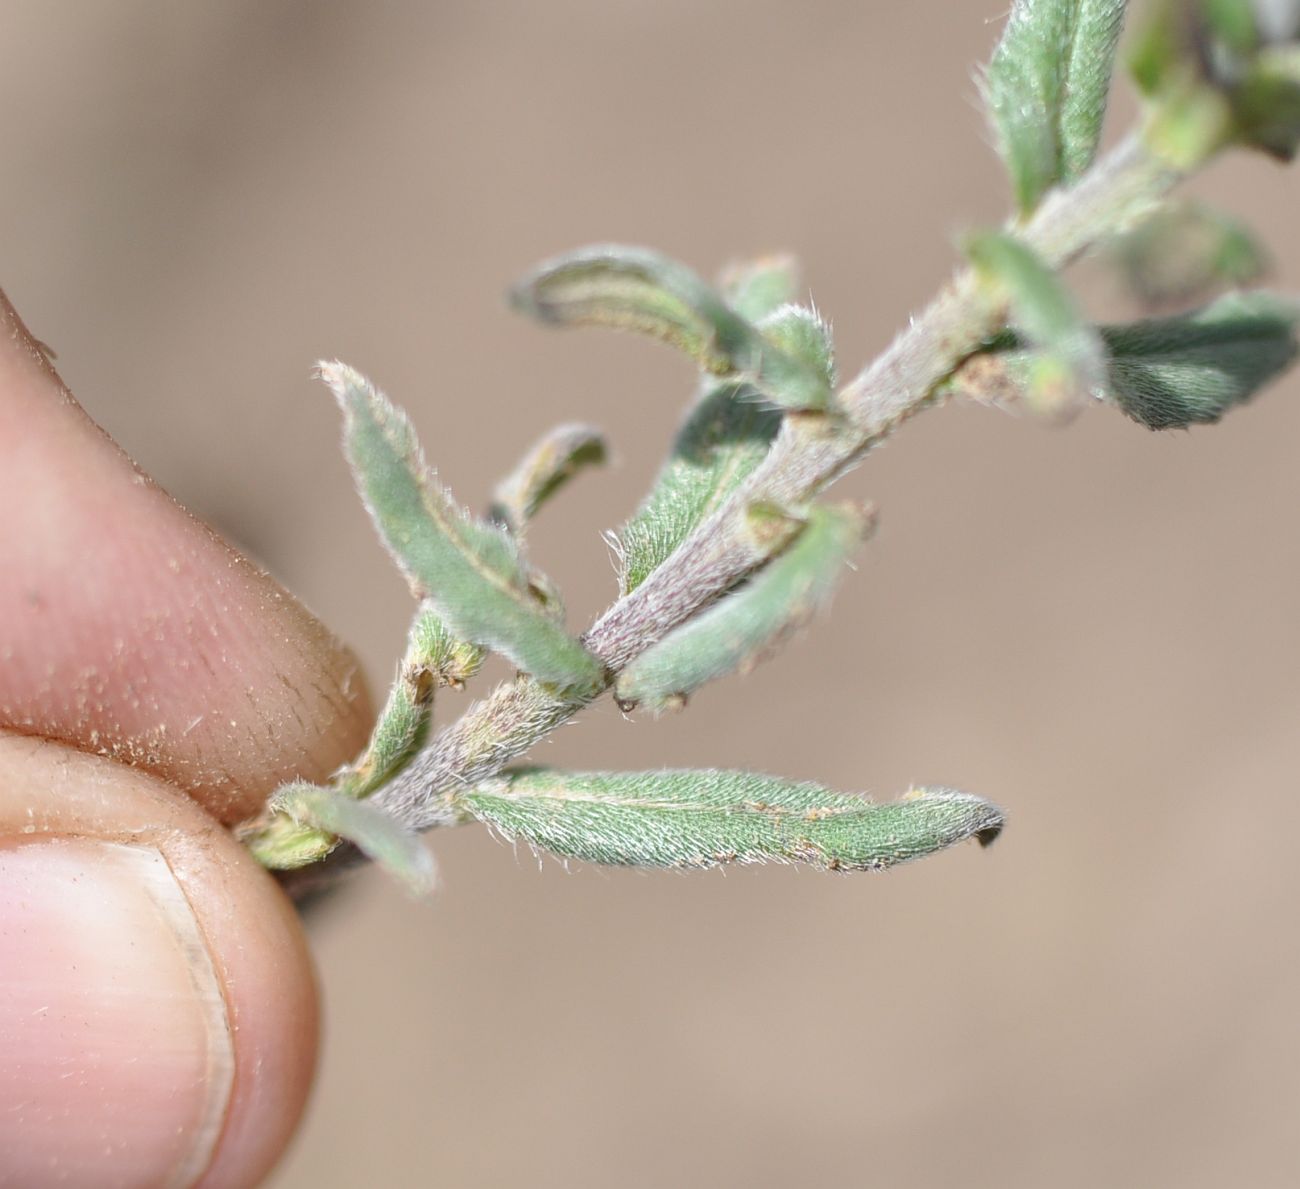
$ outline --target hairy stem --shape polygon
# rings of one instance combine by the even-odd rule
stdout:
[[[788,415],[770,454],[737,494],[696,530],[638,589],[614,603],[589,630],[583,641],[613,675],[662,636],[733,585],[764,560],[743,525],[743,509],[758,499],[789,505],[809,499],[850,468],[910,416],[935,401],[942,383],[960,364],[1006,324],[1006,306],[968,270],[960,272],[890,347],[839,392],[834,413]],[[397,778],[372,798],[407,826],[423,829],[456,821],[449,794],[494,775],[592,700],[558,695],[528,677],[499,686],[438,735]],[[1050,193],[1030,220],[1013,228],[1048,264],[1059,268],[1144,214],[1184,176],[1155,157],[1136,134],[1130,136],[1071,187]]]

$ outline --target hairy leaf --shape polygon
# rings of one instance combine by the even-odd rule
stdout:
[[[292,870],[310,865],[330,854],[340,844],[338,836],[328,831],[304,825],[285,813],[265,812],[258,817],[243,823],[237,828],[237,836],[259,863],[271,870]]]
[[[985,800],[949,789],[918,789],[893,802],[880,804],[813,785],[743,772],[706,770],[583,774],[529,768],[506,773],[492,784],[457,795],[461,809],[505,834],[564,857],[602,864],[649,867],[703,868],[730,863],[804,863],[826,869],[850,871],[880,870],[973,837],[987,845],[1002,830],[1003,812]]]
[[[1108,397],[1133,419],[1155,430],[1216,421],[1230,408],[1245,401],[1295,361],[1300,305],[1266,293],[1231,294],[1187,315],[1101,328],[1110,353]]]
[[[997,285],[1009,301],[1013,326],[1036,351],[1030,374],[1029,397],[1040,410],[1050,413],[1063,412],[1099,390],[1104,376],[1104,353],[1095,331],[1081,319],[1073,301],[1053,271],[1023,242],[1002,232],[984,232],[968,240],[967,251],[977,270],[991,283]]]
[[[368,857],[402,881],[414,894],[421,895],[432,890],[435,875],[432,857],[417,835],[401,826],[394,818],[372,803],[354,799],[335,790],[304,783],[293,783],[278,790],[271,803],[272,808],[287,815],[301,825],[337,836],[353,843]]]
[[[401,663],[404,671],[416,681],[422,681],[423,675],[428,673],[434,684],[460,688],[477,672],[484,659],[484,649],[454,637],[439,618],[431,605],[426,603],[418,609],[408,632],[407,651]]]
[[[636,657],[618,677],[614,693],[625,709],[640,703],[656,710],[674,704],[706,682],[758,663],[827,602],[851,555],[867,533],[871,518],[851,505],[812,507],[792,544],[742,587],[727,595]]]
[[[1015,0],[1007,24],[984,77],[984,93],[1002,155],[1010,173],[1019,211],[1030,213],[1050,186],[1077,179],[1094,160],[1102,126],[1116,47],[1124,16],[1125,0]]]
[[[607,454],[605,439],[594,427],[578,424],[568,424],[557,427],[542,437],[530,450],[511,474],[496,487],[489,512],[492,518],[519,536],[540,507],[582,469],[605,463]]]
[[[833,344],[830,327],[815,310],[789,302],[773,311],[759,322],[759,330],[766,339],[788,355],[800,360],[819,375],[828,389],[835,387],[836,377]]]
[[[1227,295],[1189,314],[1097,328],[1109,354],[1107,377],[1101,396],[1150,429],[1178,428],[1217,421],[1226,411],[1244,402],[1297,360],[1297,326],[1300,321],[1300,304],[1265,292]],[[1005,341],[965,362],[952,378],[950,389],[956,394],[995,404],[1013,406],[1023,397],[1033,357],[1018,347],[1014,336],[1006,336]]]
[[[1091,165],[1095,158],[1104,120],[1117,46],[1128,0],[1075,0],[1075,16],[1060,116],[1063,167],[1062,180],[1076,181]]]
[[[705,518],[723,504],[764,459],[781,424],[781,415],[748,399],[745,386],[732,383],[713,384],[691,412],[676,438],[672,453],[639,509],[618,536],[621,592],[630,593],[661,565]]]
[[[473,519],[432,479],[408,419],[356,371],[338,362],[322,363],[320,373],[339,401],[345,417],[345,448],[365,504],[395,560],[457,638],[492,648],[541,681],[579,693],[594,693],[603,681],[603,667],[540,606],[514,540],[500,527]]]
[[[586,248],[545,263],[512,290],[514,306],[544,322],[566,326],[596,325],[643,332],[683,350],[710,374],[746,380],[761,397],[785,408],[818,409],[826,407],[831,393],[816,371],[768,343],[752,324],[729,307],[721,296],[684,265],[649,250],[613,245]]]
[[[358,761],[338,773],[330,783],[351,798],[364,798],[383,785],[404,767],[426,737],[431,716],[435,689],[440,685],[461,686],[477,671],[484,657],[483,648],[455,639],[430,605],[424,603],[417,612],[409,629],[407,647],[384,707],[376,722],[366,749]]]

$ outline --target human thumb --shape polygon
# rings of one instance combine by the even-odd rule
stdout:
[[[236,1187],[257,1185],[282,1151],[298,1120],[314,1070],[318,1001],[310,963],[298,921],[276,884],[218,824],[182,794],[150,775],[46,741],[0,732],[0,1186]]]

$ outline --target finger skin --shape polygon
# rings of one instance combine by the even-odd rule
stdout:
[[[314,1069],[318,1029],[317,993],[310,960],[297,918],[277,885],[220,826],[183,795],[144,773],[43,740],[0,733],[0,1030],[11,1069],[0,1069],[0,1149],[28,1162],[17,1173],[0,1155],[0,1183],[38,1189],[42,1184],[115,1185],[200,1185],[205,1189],[258,1185],[285,1147],[299,1119]],[[107,913],[135,888],[111,886],[123,856],[154,861],[165,883],[175,882],[183,930],[191,929],[199,944],[176,952],[158,912],[141,914],[132,931],[105,933],[104,916],[69,922],[64,937],[33,938],[23,925],[40,917],[40,908],[13,894],[7,857],[20,876],[34,870],[39,884],[45,860],[105,891],[87,902]],[[181,1026],[198,1012],[205,983],[215,988],[217,1026],[198,1053],[198,1076],[175,1086],[141,1083],[132,1063],[151,1056],[152,1042],[135,1045],[121,1062],[105,1061],[95,1045],[83,1044],[110,1011],[120,1032],[149,1038],[157,1027],[162,1061],[190,1034]],[[63,991],[46,940],[77,981],[78,960],[111,962],[118,953],[128,964],[138,948],[187,965],[174,997],[195,1002],[159,1002],[131,984],[82,987],[80,997]],[[31,964],[12,961],[14,953],[36,955],[55,975],[38,1011],[19,1010],[34,974]],[[189,1105],[185,1095],[197,1095],[195,1110],[215,1122],[207,1137],[174,1125]],[[39,1064],[51,1047],[63,1057],[52,1071]],[[131,1143],[121,1142],[113,1121],[129,1123]],[[23,1053],[32,1054],[35,1065],[12,1072]],[[58,894],[85,894],[66,880]]]
[[[0,725],[142,767],[182,789],[227,824],[251,816],[274,787],[292,778],[320,779],[361,750],[372,712],[354,657],[283,589],[186,512],[135,466],[77,405],[6,299],[0,294],[0,674]]]

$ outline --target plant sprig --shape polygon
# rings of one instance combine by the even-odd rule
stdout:
[[[557,430],[500,486],[490,520],[475,519],[432,480],[407,418],[358,372],[334,362],[321,370],[345,410],[347,455],[381,535],[423,602],[416,624],[461,665],[455,678],[442,660],[405,661],[366,755],[321,790],[288,785],[242,836],[268,867],[302,867],[335,852],[329,871],[357,853],[367,853],[418,885],[428,874],[399,833],[474,820],[568,858],[657,866],[800,859],[839,869],[870,869],[1001,830],[1002,812],[981,799],[942,790],[883,806],[770,777],[712,771],[581,774],[509,769],[510,763],[611,686],[625,708],[677,706],[696,686],[753,664],[823,604],[868,524],[859,510],[820,504],[822,491],[915,413],[958,395],[1056,413],[1109,402],[1152,429],[1211,421],[1246,400],[1296,358],[1297,306],[1262,292],[1229,295],[1198,311],[1120,326],[1090,326],[1059,275],[1081,253],[1112,244],[1171,211],[1170,190],[1222,149],[1240,144],[1289,157],[1300,139],[1300,7],[1285,28],[1274,5],[1266,22],[1248,0],[1192,0],[1161,4],[1137,37],[1133,68],[1147,101],[1139,127],[1098,159],[1103,117],[1125,6],[1120,0],[1017,0],[983,85],[1017,205],[1005,228],[968,239],[972,267],[958,274],[882,355],[837,391],[831,331],[813,309],[798,305],[790,260],[776,257],[732,268],[715,289],[686,267],[647,250],[604,245],[547,262],[515,288],[515,306],[551,324],[609,326],[649,334],[684,352],[700,366],[700,393],[651,492],[617,538],[621,597],[578,639],[565,631],[558,596],[522,553],[522,526],[547,495],[583,463],[604,455],[592,431]],[[463,681],[485,648],[506,654],[522,671],[427,740],[432,687]]]

